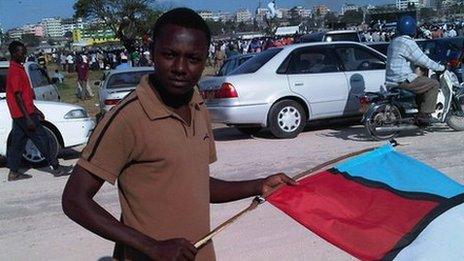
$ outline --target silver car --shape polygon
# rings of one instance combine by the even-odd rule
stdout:
[[[201,93],[209,110],[213,122],[222,123],[234,126],[247,133],[254,132],[267,126],[273,135],[280,138],[294,138],[304,129],[306,123],[312,120],[359,115],[359,103],[358,98],[366,91],[379,91],[384,90],[386,57],[373,49],[361,44],[352,42],[334,42],[332,43],[315,43],[297,44],[281,48],[273,48],[263,52],[249,60],[228,75],[221,77],[204,78],[199,84]]]
[[[132,67],[127,69],[113,70],[106,72],[103,76],[102,82],[95,82],[95,85],[100,85],[99,92],[99,101],[101,114],[106,113],[132,91],[134,90],[139,83],[143,75],[149,74],[155,71],[153,67]]]
[[[59,94],[57,87],[53,83],[45,70],[40,68],[38,64],[34,62],[27,62],[23,64],[23,65],[30,82],[35,94],[36,100],[53,101],[57,102],[61,100]],[[0,61],[0,97],[6,97],[6,77],[8,69],[10,65],[9,61]]]

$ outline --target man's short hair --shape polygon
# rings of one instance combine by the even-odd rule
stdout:
[[[161,34],[162,28],[167,25],[174,25],[182,27],[200,30],[204,33],[207,40],[208,47],[211,41],[211,32],[209,28],[204,19],[193,10],[188,8],[177,8],[169,11],[165,13],[160,17],[157,20],[153,28],[152,38],[154,42]]]
[[[11,42],[8,48],[8,49],[10,53],[11,54],[15,53],[18,49],[20,46],[25,47],[25,46],[22,42],[18,41],[14,41],[12,42]]]

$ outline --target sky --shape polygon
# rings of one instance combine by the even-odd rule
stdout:
[[[67,18],[72,16],[74,12],[73,8],[74,0],[0,0],[0,23],[5,30],[20,26],[27,23],[34,23],[38,22],[45,17],[53,17],[58,16],[63,18]],[[222,10],[231,12],[241,8],[247,8],[251,11],[254,11],[258,5],[259,0],[167,0],[157,0],[159,4],[166,7],[179,6],[186,6],[196,10],[205,9],[216,11]],[[324,4],[333,10],[338,11],[343,3],[347,2],[359,5],[372,4],[377,5],[396,2],[393,0],[348,0],[343,1],[337,0],[276,0],[277,7],[292,7],[297,5],[301,5],[309,8],[318,4]],[[269,0],[261,0],[263,6],[266,6]]]

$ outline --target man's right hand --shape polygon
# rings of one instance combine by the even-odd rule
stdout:
[[[194,260],[198,250],[194,246],[194,245],[187,240],[180,238],[172,239],[162,241],[157,241],[146,253],[151,259],[156,260],[167,260],[171,261],[178,260]]]
[[[28,131],[33,132],[35,131],[36,127],[34,123],[31,118],[27,118],[26,121],[26,126]]]

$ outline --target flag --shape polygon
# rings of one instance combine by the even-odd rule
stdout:
[[[371,152],[363,154],[327,170],[300,180],[298,186],[286,186],[266,198],[270,203],[319,236],[357,258],[364,260],[464,260],[464,187],[435,169],[396,151],[391,145],[386,145]]]

